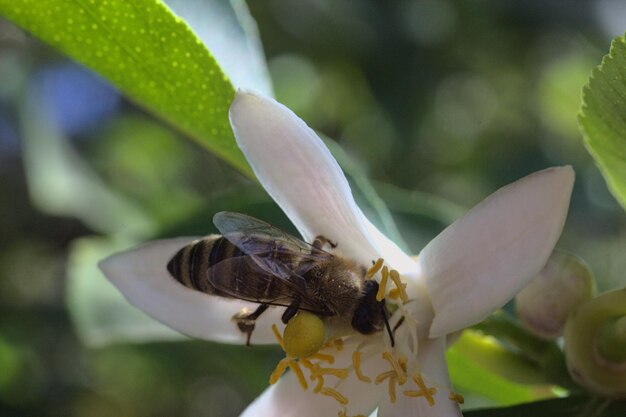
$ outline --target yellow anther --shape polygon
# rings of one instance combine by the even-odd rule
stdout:
[[[334,356],[333,356],[329,354],[324,354],[318,352],[314,354],[307,357],[307,359],[316,359],[322,361],[328,362],[329,364],[333,364],[335,360]]]
[[[282,336],[280,333],[276,324],[273,324],[272,326],[272,330],[274,335],[278,342],[281,347],[284,351],[284,341]]]
[[[347,415],[347,412],[345,408],[338,412],[338,417],[351,417]],[[351,416],[354,417],[366,417],[362,414],[357,414],[359,415]]]
[[[303,358],[299,360],[300,364],[301,364],[305,367],[310,371],[313,372],[314,370],[318,365],[316,364],[311,363],[307,358]],[[313,379],[312,377],[311,379]]]
[[[402,369],[405,374],[406,374],[407,370],[407,361],[405,357],[404,356],[400,356],[398,359],[398,363]]]
[[[337,351],[342,351],[344,347],[344,343],[343,339],[339,338],[337,338],[333,340],[333,342],[334,346]]]
[[[314,388],[314,393],[319,393],[323,387],[324,383],[324,380],[322,376],[318,374],[317,379],[317,383],[315,387]]]
[[[383,265],[384,261],[382,258],[379,258],[374,264],[371,268],[369,268],[366,274],[365,279],[370,279],[380,270]]]
[[[363,375],[361,370],[361,366],[362,352],[360,351],[355,351],[352,355],[352,361],[355,373],[358,379],[364,382],[369,383],[372,381],[369,377]]]
[[[389,272],[387,266],[382,267],[382,272],[381,274],[382,276],[376,296],[376,301],[380,301],[385,298],[385,294],[386,294]]]
[[[288,361],[288,365],[292,371],[296,374],[298,380],[303,389],[306,390],[308,387],[308,385],[305,378],[301,368],[300,367],[297,361],[296,361],[292,359]]]
[[[276,383],[285,371],[289,360],[286,358],[284,358],[280,361],[279,361],[275,369],[270,376],[269,383],[272,385]]]
[[[375,384],[378,385],[384,381],[386,379],[390,378],[394,378],[397,376],[396,375],[395,371],[387,371],[378,375],[375,380]]]
[[[454,392],[450,392],[449,396],[448,398],[453,401],[459,404],[463,404],[464,403],[464,399],[463,395]]]
[[[422,377],[418,375],[419,376],[413,376],[413,380],[418,386],[420,390],[418,391],[409,391],[411,390],[404,391],[404,396],[415,397],[424,397],[430,406],[434,406],[435,402],[434,397],[437,391],[435,387],[427,388],[424,382]]]
[[[390,401],[392,404],[396,403],[396,378],[391,377],[389,380],[388,390]]]
[[[401,282],[400,278],[400,274],[395,270],[391,270],[389,273],[391,278],[396,286],[399,292],[399,295],[401,299],[404,303],[408,302],[408,295],[407,295],[405,287],[406,285]]]
[[[333,398],[340,403],[344,405],[348,404],[348,399],[345,397],[339,392],[334,389],[326,387],[320,390],[321,395],[322,394]]]
[[[316,377],[319,375],[331,375],[341,379],[343,379],[347,378],[348,374],[348,369],[342,368],[323,368],[319,367],[313,371],[312,376],[312,377]]]
[[[398,378],[398,382],[402,385],[406,382],[407,378],[406,374],[405,369],[403,369],[399,362],[393,354],[388,351],[382,352],[382,357],[390,363]]]

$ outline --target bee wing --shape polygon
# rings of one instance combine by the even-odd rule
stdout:
[[[301,300],[300,308],[322,315],[330,315],[331,313],[324,303],[318,301],[307,287],[303,278],[293,275],[288,279],[267,272],[266,268],[260,268],[258,263],[252,256],[240,256],[223,260],[210,267],[207,271],[208,282],[218,290],[232,297],[257,303],[285,306],[289,306],[296,298]]]
[[[246,254],[252,256],[257,263],[268,272],[285,279],[289,279],[294,273],[301,276],[318,262],[331,258],[333,255],[285,232],[265,222],[244,214],[232,212],[218,212],[213,219],[214,223],[222,235]],[[289,264],[284,263],[283,259],[289,259]],[[286,255],[282,260],[280,255]]]

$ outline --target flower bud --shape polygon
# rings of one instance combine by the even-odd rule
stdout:
[[[595,283],[592,272],[582,259],[574,255],[555,250],[542,270],[515,298],[517,315],[524,327],[541,339],[554,340],[561,335],[568,316],[582,304],[593,296],[595,292]]]
[[[568,370],[575,381],[582,386],[594,393],[607,397],[618,399],[626,399],[626,288],[605,293],[585,303],[569,317],[565,327],[565,352]]]

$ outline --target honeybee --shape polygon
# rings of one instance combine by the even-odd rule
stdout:
[[[257,318],[271,306],[286,306],[281,318],[285,324],[301,309],[315,314],[339,332],[351,329],[366,335],[381,331],[385,325],[393,343],[385,300],[377,301],[378,284],[374,279],[365,280],[367,268],[349,259],[331,254],[322,248],[328,244],[332,249],[337,245],[320,235],[310,244],[262,221],[243,214],[231,212],[219,212],[212,218],[221,235],[211,235],[191,243],[179,250],[167,264],[167,268],[172,277],[185,286],[210,295],[239,299],[260,304],[253,312],[241,312],[234,315],[233,319],[239,328],[247,337],[248,346]]]

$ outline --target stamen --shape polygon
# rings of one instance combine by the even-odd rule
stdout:
[[[331,375],[341,379],[343,379],[347,378],[348,374],[348,369],[342,368],[323,368],[319,367],[313,371],[312,377],[316,377],[319,375]]]
[[[449,396],[448,398],[453,401],[459,404],[464,404],[464,399],[463,395],[459,394],[455,392],[450,392]]]
[[[342,408],[338,413],[338,417],[351,417],[347,415],[347,412],[345,408]],[[357,414],[359,415],[352,416],[355,417],[366,417],[362,414]]]
[[[273,324],[272,326],[272,330],[276,339],[283,350],[284,350],[284,340],[277,327],[276,324]]]
[[[383,373],[382,373],[376,377],[375,382],[376,385],[378,385],[388,378],[394,378],[397,376],[396,375],[395,371],[388,371]]]
[[[296,361],[292,359],[288,361],[288,365],[290,368],[296,375],[300,384],[304,390],[308,390],[308,385],[301,369],[297,361]]]
[[[381,300],[385,298],[389,273],[387,266],[382,267],[382,276],[376,296],[376,300],[380,302]]]
[[[311,363],[308,359],[304,358],[301,358],[299,361],[302,365],[306,367],[309,371],[313,372],[314,370],[318,365]],[[313,379],[315,378],[310,378]]]
[[[392,353],[388,351],[382,352],[382,357],[390,363],[397,376],[400,385],[403,385],[406,381],[407,377],[405,371]]]
[[[343,349],[344,343],[342,339],[341,338],[337,338],[325,342],[322,346],[322,350],[324,348],[333,348],[338,351],[340,351]]]
[[[360,365],[361,365],[362,352],[360,351],[355,351],[352,355],[352,360],[355,373],[358,379],[362,381],[367,383],[371,383],[371,379],[368,377],[363,375],[361,369]]]
[[[335,348],[338,351],[342,351],[344,347],[344,343],[343,339],[339,338],[337,338],[333,340],[333,341]]]
[[[395,404],[396,402],[396,378],[391,377],[389,380],[388,390],[391,404]]]
[[[271,385],[275,384],[279,379],[285,371],[289,360],[286,358],[284,358],[280,361],[279,361],[275,369],[270,376],[269,383]]]
[[[388,298],[392,299],[393,300],[397,300],[400,296],[400,291],[396,288],[394,288],[389,291]]]
[[[345,397],[339,392],[334,389],[326,387],[327,388],[322,388],[320,391],[321,394],[332,397],[340,403],[344,405],[348,404],[348,399]]]
[[[405,357],[404,356],[400,356],[398,359],[398,363],[402,369],[405,374],[407,371],[407,361]]]
[[[370,279],[380,270],[383,265],[384,261],[382,258],[378,258],[377,260],[371,268],[369,268],[366,274],[365,279]]]
[[[411,397],[424,397],[430,406],[434,406],[435,402],[433,396],[436,394],[437,390],[435,387],[427,388],[421,376],[413,376],[413,381],[417,384],[420,389],[419,391],[409,391],[411,390],[404,391],[404,395]]]
[[[405,287],[406,285],[401,282],[400,278],[400,274],[395,270],[391,270],[389,274],[394,283],[399,291],[399,294],[401,299],[404,303],[408,302],[408,295],[407,295]]]
[[[318,374],[317,379],[317,383],[313,391],[315,393],[319,393],[323,387],[324,383],[324,380],[322,376]]]
[[[306,359],[316,359],[322,361],[328,362],[329,364],[333,364],[335,360],[335,359],[332,355],[328,354],[323,354],[318,352],[310,356]]]

